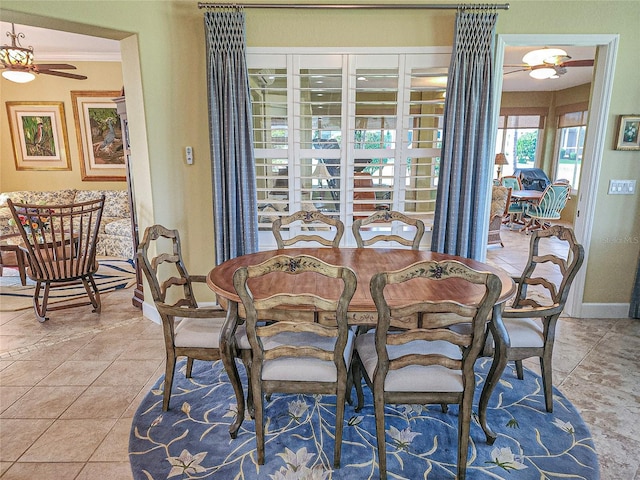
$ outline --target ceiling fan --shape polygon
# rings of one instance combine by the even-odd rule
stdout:
[[[35,79],[35,74],[44,74],[73,79],[83,80],[88,78],[86,76],[72,73],[56,71],[57,70],[76,70],[75,66],[68,64],[34,64],[33,46],[26,48],[21,46],[19,39],[26,37],[23,33],[15,34],[15,25],[12,23],[12,31],[5,34],[11,38],[11,45],[3,45],[0,49],[0,63],[3,69],[2,76],[7,79],[19,83],[25,83]]]
[[[505,75],[523,71],[529,71],[530,76],[537,79],[551,79],[556,78],[567,73],[567,68],[572,67],[591,67],[595,64],[593,59],[576,60],[572,60],[565,50],[557,48],[545,48],[529,52],[522,58],[523,64],[511,65],[504,65],[505,68],[519,68],[505,73]]]

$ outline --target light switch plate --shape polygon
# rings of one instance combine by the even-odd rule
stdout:
[[[192,147],[188,146],[185,148],[186,163],[190,165],[194,164],[193,163],[193,151]]]
[[[635,194],[636,186],[636,180],[610,180],[608,194],[615,195],[631,195]]]

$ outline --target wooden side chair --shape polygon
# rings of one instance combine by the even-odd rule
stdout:
[[[552,384],[552,358],[556,324],[564,308],[571,285],[584,260],[584,248],[577,242],[572,228],[556,225],[547,229],[532,232],[528,262],[520,278],[514,278],[517,284],[516,296],[512,305],[504,310],[502,317],[510,339],[510,345],[507,349],[508,360],[515,361],[517,377],[523,380],[523,371],[522,360],[531,357],[539,357],[544,389],[546,411],[553,412]],[[488,343],[484,354],[492,355],[493,346]],[[565,250],[566,254],[558,253]]]
[[[322,245],[337,248],[344,233],[344,225],[340,220],[328,216],[318,211],[299,211],[288,216],[277,218],[272,224],[272,231],[276,241],[278,249],[282,249],[300,242],[317,242]],[[282,227],[290,225],[295,222],[300,222],[303,224],[308,225],[310,229],[316,228],[313,224],[320,224],[320,227],[328,229],[332,228],[336,231],[333,239],[328,239],[316,234],[300,234],[288,239],[283,239],[281,233]]]
[[[210,307],[199,307],[191,285],[196,282],[205,283],[207,278],[203,275],[189,275],[182,259],[179,232],[159,225],[153,225],[145,230],[144,236],[138,247],[137,259],[148,281],[151,294],[162,321],[166,354],[166,362],[163,401],[163,410],[168,411],[177,357],[187,356],[186,376],[190,379],[194,359],[212,361],[228,358],[241,357],[249,377],[251,364],[250,349],[243,324],[238,326],[234,336],[235,345],[220,345],[221,333],[225,327],[225,312],[217,305]],[[251,405],[251,389],[248,393],[248,401]],[[237,322],[228,322],[232,329]],[[221,349],[226,349],[226,355],[222,355]]]
[[[48,321],[47,312],[79,306],[91,305],[94,312],[99,313],[101,308],[100,295],[93,277],[99,266],[96,257],[96,245],[105,199],[103,195],[95,200],[64,205],[38,205],[15,203],[8,199],[7,203],[22,238],[28,261],[27,276],[36,283],[33,300],[35,313],[40,322]],[[51,289],[67,287],[72,284],[80,284],[84,286],[88,298],[48,305]]]
[[[246,313],[247,332],[253,355],[251,380],[255,399],[255,421],[258,464],[264,464],[265,457],[264,434],[264,413],[263,396],[276,392],[336,395],[336,417],[334,451],[334,468],[340,466],[341,446],[348,373],[353,350],[354,334],[347,324],[347,308],[356,288],[356,275],[350,268],[328,264],[312,256],[302,255],[293,257],[280,254],[258,265],[239,268],[234,274],[234,284]],[[305,275],[300,279],[301,289],[294,294],[290,292],[277,293],[266,298],[254,298],[248,285],[252,282],[277,281],[269,278],[274,272],[290,275]],[[331,315],[336,321],[319,323],[296,319],[296,310],[309,309]],[[304,292],[304,285],[314,281],[318,276],[330,280],[326,297]],[[272,322],[274,311],[284,311],[288,316]]]
[[[352,229],[358,248],[363,248],[382,241],[393,241],[405,246],[409,246],[414,250],[418,250],[420,243],[425,231],[425,225],[421,220],[408,216],[400,212],[385,210],[380,210],[363,219],[358,219],[353,222]],[[386,234],[376,235],[371,238],[363,239],[361,232],[362,227],[378,222],[391,223],[393,229],[394,224],[399,224],[415,228],[415,233],[413,239],[408,239],[396,234]]]
[[[377,328],[357,337],[353,373],[358,399],[357,412],[363,407],[361,380],[362,373],[373,393],[380,476],[382,480],[387,479],[384,404],[441,404],[445,410],[447,404],[459,404],[458,435],[457,479],[465,479],[472,404],[475,387],[474,364],[484,345],[486,324],[502,287],[498,277],[488,272],[478,272],[457,261],[424,261],[393,272],[381,272],[372,277],[370,285],[371,294],[376,305],[378,318]],[[450,301],[429,301],[405,304],[394,300],[393,290],[400,288],[405,281],[445,282],[451,279],[460,279],[465,286],[460,288],[481,289],[482,299],[478,304],[466,305]],[[417,313],[421,318],[417,327],[403,331],[391,330],[395,320]],[[466,331],[460,334],[454,329],[461,324]]]

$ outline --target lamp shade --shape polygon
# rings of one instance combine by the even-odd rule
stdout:
[[[496,155],[494,164],[502,166],[503,165],[508,165],[509,163],[506,157],[503,153],[498,153]]]
[[[26,83],[31,81],[35,79],[35,75],[32,73],[27,71],[9,70],[2,70],[2,77],[6,78],[6,79],[16,83]]]

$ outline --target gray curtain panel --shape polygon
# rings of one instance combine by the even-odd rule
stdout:
[[[257,196],[252,131],[252,113],[246,57],[245,18],[243,9],[235,7],[220,7],[205,13],[207,72],[212,170],[216,264],[244,254],[256,252],[258,248]]]
[[[494,32],[498,14],[493,11],[478,12],[458,12],[456,19],[454,45],[451,59],[445,106],[443,140],[432,242],[432,251],[462,256],[479,260],[483,259],[488,225],[488,205],[492,174],[494,134],[492,118],[494,109]]]

